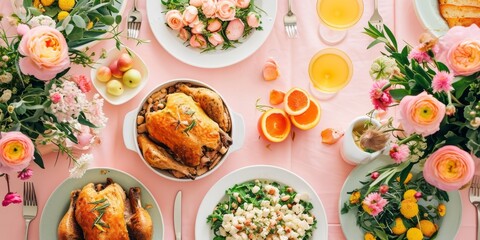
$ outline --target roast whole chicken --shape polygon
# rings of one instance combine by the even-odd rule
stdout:
[[[143,240],[152,239],[153,227],[151,218],[149,214],[142,206],[140,201],[141,193],[140,188],[136,187],[130,188],[128,198],[121,186],[107,178],[107,183],[94,185],[93,183],[89,183],[80,190],[74,190],[71,194],[69,207],[58,227],[58,238],[61,240],[71,240],[76,239],[97,240],[110,239],[121,240],[126,239]]]

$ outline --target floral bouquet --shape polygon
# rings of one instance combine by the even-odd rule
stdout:
[[[365,33],[375,39],[368,48],[380,43],[384,44],[386,52],[374,61],[369,74],[375,81],[369,93],[376,112],[388,111],[389,108],[396,107],[398,118],[388,120],[384,126],[365,130],[366,135],[375,138],[391,132],[394,140],[390,144],[389,155],[393,164],[373,171],[369,175],[371,179],[362,183],[362,187],[349,192],[351,197],[343,206],[342,213],[356,211],[358,223],[366,233],[365,239],[433,239],[438,231],[436,220],[445,215],[445,206],[440,202],[449,201],[447,191],[459,190],[469,184],[475,171],[474,157],[480,157],[480,135],[478,129],[480,125],[480,28],[475,25],[468,27],[454,27],[443,36],[437,39],[428,34],[421,35],[420,44],[414,47],[407,45],[402,50],[398,49],[396,38],[387,27],[381,32],[370,24]],[[412,172],[419,173],[412,176]]]
[[[251,34],[253,30],[262,30],[260,18],[262,11],[254,4],[254,0],[161,0],[168,10],[165,16],[167,26],[178,32],[179,38],[188,43],[190,47],[203,49],[203,51],[208,51],[216,49],[218,45],[223,50],[233,47],[240,42],[239,40],[246,37]]]
[[[61,0],[24,0],[23,5],[24,15],[21,19],[17,14],[6,18],[18,34],[10,37],[3,26],[0,35],[0,176],[5,176],[8,188],[8,192],[2,203],[3,206],[21,202],[21,197],[9,189],[9,174],[15,174],[22,180],[28,179],[34,173],[29,167],[32,160],[43,169],[42,150],[52,146],[56,147],[59,153],[65,153],[74,163],[69,176],[77,178],[82,176],[88,167],[89,161],[94,157],[90,154],[75,155],[74,150],[86,150],[99,141],[99,130],[106,125],[107,119],[103,112],[103,100],[97,93],[91,97],[86,94],[93,88],[90,79],[83,75],[67,75],[72,63],[90,67],[94,53],[88,54],[75,48],[92,40],[99,40],[99,34],[111,31],[116,42],[118,47],[120,43],[117,30],[121,17],[114,19],[105,12],[116,12],[113,6],[113,1]],[[97,26],[116,25],[108,30],[93,27]]]

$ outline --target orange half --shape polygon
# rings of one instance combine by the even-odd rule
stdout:
[[[281,142],[285,140],[288,136],[290,132],[291,128],[291,123],[289,118],[285,111],[277,108],[273,108],[263,113],[258,122],[258,130],[260,135],[265,139],[271,142]]]
[[[299,115],[295,116],[290,116],[290,119],[293,125],[298,128],[302,130],[308,130],[313,128],[319,123],[321,115],[321,109],[319,104],[315,99],[311,98],[309,99],[310,103],[308,109],[303,113]]]
[[[294,87],[295,88],[290,89],[285,95],[284,101],[285,103],[285,112],[292,116],[296,116],[306,112],[310,105],[310,103],[309,94],[304,90],[303,89]]]

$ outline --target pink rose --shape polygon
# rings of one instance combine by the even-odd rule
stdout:
[[[191,47],[196,48],[202,48],[206,47],[206,41],[204,37],[202,35],[198,34],[194,34],[190,39],[190,41],[189,42]]]
[[[230,21],[234,19],[235,17],[236,12],[235,3],[231,1],[227,0],[225,0],[217,2],[217,6],[216,17],[223,21]]]
[[[198,21],[198,11],[196,7],[192,6],[187,6],[189,7],[186,7],[183,13],[183,21],[184,25],[188,25],[195,22],[196,21]]]
[[[208,38],[208,41],[214,46],[220,45],[223,44],[224,40],[222,36],[219,33],[215,32],[216,33],[212,33]]]
[[[203,22],[199,21],[198,21],[194,24],[193,25],[191,31],[194,34],[203,34],[201,33],[205,30],[205,26]]]
[[[423,176],[427,182],[440,189],[446,191],[450,191],[457,190],[468,183],[472,178],[474,174],[475,168],[474,162],[470,154],[463,150],[455,146],[448,145],[439,149],[429,156],[425,163],[423,171]]]
[[[480,29],[477,25],[473,24],[469,27],[463,27],[457,26],[452,28],[442,37],[440,39],[438,43],[433,49],[438,60],[445,63],[456,76],[460,75],[467,76],[479,71],[480,71]]]
[[[236,0],[235,3],[235,5],[239,8],[247,8],[250,4],[250,0]]]
[[[404,130],[405,134],[409,135],[413,133],[421,134],[424,138],[425,137],[438,131],[441,122],[445,114],[445,105],[432,96],[423,91],[422,93],[416,96],[407,96],[402,99],[399,105],[400,113],[399,121]]]
[[[214,20],[209,20],[208,23],[207,30],[211,32],[216,32],[221,29],[222,26],[220,21],[217,19],[212,19]]]
[[[17,34],[20,36],[22,36],[26,34],[30,29],[30,27],[28,25],[24,24],[20,23],[22,24],[18,24],[17,29]]]
[[[183,17],[179,10],[171,10],[166,13],[166,21],[169,27],[173,29],[174,30],[178,30],[182,28],[183,28]]]
[[[32,75],[41,80],[47,81],[52,79],[59,73],[66,69],[70,66],[70,59],[68,53],[68,47],[65,39],[59,31],[53,28],[45,26],[38,26],[28,31],[21,39],[18,49],[20,54],[25,56],[19,60],[19,65],[23,74]]]
[[[190,0],[189,3],[189,4],[193,6],[198,7],[202,6],[203,0]]]
[[[35,147],[31,139],[22,133],[20,132],[3,132],[0,141],[0,172],[16,172],[21,171],[29,165],[34,158],[34,153]]]
[[[230,21],[225,31],[226,35],[226,37],[230,40],[236,40],[240,39],[243,35],[245,27],[244,23],[239,19],[235,19],[231,21]]]
[[[217,8],[216,4],[216,0],[204,0],[202,6],[202,11],[204,15],[208,18],[212,18],[215,17],[216,12]]]
[[[186,41],[190,39],[191,35],[191,33],[187,30],[185,28],[181,28],[178,35],[180,39],[183,39],[181,40]]]
[[[22,199],[20,195],[16,193],[10,192],[8,193],[7,193],[2,202],[2,206],[7,206],[13,203],[13,204],[17,204],[22,203]]]
[[[73,75],[70,80],[76,83],[79,88],[83,93],[87,93],[88,92],[92,89],[92,85],[91,80],[84,75]]]
[[[260,23],[260,19],[258,14],[254,12],[249,12],[246,19],[247,21],[248,26],[255,28],[259,27]]]

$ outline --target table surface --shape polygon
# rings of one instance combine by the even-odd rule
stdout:
[[[156,198],[162,212],[165,225],[165,239],[174,239],[173,220],[173,204],[175,195],[178,190],[183,190],[183,239],[194,239],[195,219],[200,202],[208,190],[221,178],[232,171],[245,166],[261,164],[273,165],[285,168],[299,175],[312,185],[322,201],[326,211],[329,225],[328,232],[329,239],[345,239],[339,221],[338,203],[340,191],[343,183],[353,167],[342,160],[339,153],[339,144],[328,146],[321,143],[320,131],[328,127],[344,129],[352,119],[369,111],[371,107],[368,96],[371,81],[368,72],[372,60],[379,55],[380,48],[365,50],[371,39],[361,33],[373,11],[373,0],[364,0],[365,8],[361,21],[349,31],[347,38],[340,44],[336,46],[348,53],[354,63],[354,75],[349,85],[332,99],[320,102],[323,111],[321,120],[317,127],[308,131],[295,130],[296,137],[277,144],[271,144],[258,138],[256,123],[260,114],[255,108],[255,102],[259,98],[266,104],[271,89],[288,90],[292,85],[308,89],[309,78],[307,70],[310,58],[319,50],[327,47],[319,38],[317,33],[319,22],[315,10],[315,0],[295,1],[292,8],[298,17],[299,39],[288,39],[283,28],[283,16],[286,12],[287,4],[286,0],[278,1],[277,18],[272,32],[262,47],[251,56],[237,64],[219,69],[201,69],[184,64],[169,54],[155,39],[148,23],[145,1],[140,0],[138,4],[145,20],[139,38],[152,40],[149,44],[137,46],[131,41],[125,40],[126,45],[133,48],[146,61],[150,72],[147,87],[137,96],[123,105],[115,106],[106,103],[104,110],[109,119],[108,127],[102,130],[101,143],[91,151],[95,158],[92,167],[110,167],[125,171],[133,175],[146,185]],[[159,177],[143,164],[137,153],[127,150],[123,143],[122,129],[125,114],[137,107],[142,98],[151,89],[167,80],[181,77],[201,80],[212,86],[221,93],[234,111],[243,115],[246,129],[243,148],[231,154],[219,169],[207,177],[193,182],[175,182]],[[48,198],[58,185],[68,177],[69,162],[61,159],[56,162],[53,154],[44,158],[46,169],[40,169],[35,165],[33,169],[35,173],[32,179],[35,185],[39,207],[38,217],[30,224],[30,239],[38,239],[40,216]],[[386,22],[395,32],[398,38],[415,45],[418,37],[424,30],[415,15],[413,0],[381,0],[380,11]],[[22,239],[24,234],[24,224],[21,205],[11,205],[7,207],[0,207],[0,239]],[[475,239],[475,210],[468,201],[467,191],[461,190],[463,208],[462,221],[456,239]],[[271,56],[279,63],[281,78],[270,82],[263,81],[261,75],[262,65]],[[0,14],[7,15],[11,13],[10,1],[2,0],[0,4]],[[22,192],[22,181],[12,177],[11,186],[13,191]],[[113,42],[102,42],[95,46],[92,51],[113,48]],[[89,69],[75,67],[71,73],[82,73],[89,76]],[[0,197],[6,193],[6,187],[1,182]],[[128,10],[133,1],[128,1]]]

